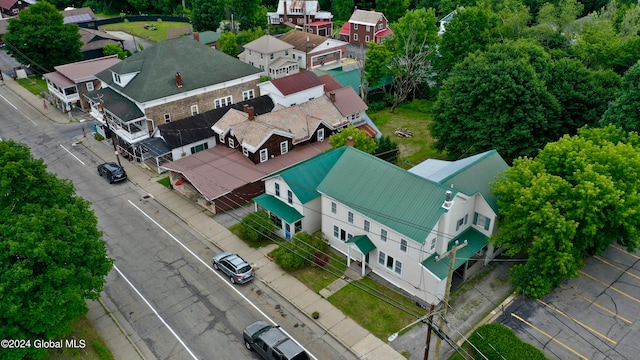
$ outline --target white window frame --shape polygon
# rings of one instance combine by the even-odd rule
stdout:
[[[366,43],[370,42],[370,37],[371,36],[367,35],[365,37],[365,42],[368,42]]]
[[[288,204],[293,205],[293,192],[291,190],[287,190],[287,200]]]
[[[407,240],[403,239],[401,239],[400,242],[400,251],[407,253],[408,248],[408,244]]]
[[[337,225],[333,225],[333,236],[334,238],[339,239],[340,230],[338,226]]]
[[[433,251],[435,249],[437,241],[437,238],[434,237],[431,241],[430,250]]]
[[[230,137],[228,140],[228,146],[231,148],[235,148],[235,143],[234,139]]]
[[[233,103],[233,100],[231,95],[223,97],[216,99],[215,98],[214,105],[215,103],[215,108],[219,108],[230,105]]]
[[[276,182],[274,185],[274,188],[275,196],[280,197],[280,184]]]
[[[199,114],[198,107],[197,103],[196,105],[191,105],[190,109],[191,111],[191,115],[193,116]]]
[[[363,227],[364,231],[368,233],[369,231],[370,233],[370,223],[369,221],[365,219],[364,221],[364,225]]]
[[[320,142],[324,141],[324,128],[321,128],[317,130],[317,141]]]
[[[248,99],[253,99],[255,96],[254,90],[252,89],[244,91],[243,92],[243,101],[250,100]]]
[[[113,73],[113,77],[114,81],[116,84],[121,85],[121,78],[119,74],[115,73]]]
[[[268,150],[266,149],[261,149],[259,155],[260,153],[260,161],[261,163],[267,161],[268,159]]]
[[[221,135],[220,133],[219,138],[220,143],[225,143],[224,135],[222,133]]]
[[[354,30],[357,30],[358,28],[358,24],[354,24],[353,23],[354,27],[353,26]]]
[[[486,230],[490,230],[491,224],[491,218],[485,216],[476,212],[475,211],[474,216],[473,224]]]
[[[335,202],[331,202],[331,211],[333,214],[337,214],[337,204]]]
[[[380,233],[380,237],[381,241],[386,242],[387,242],[388,238],[388,231],[385,229],[381,229]]]
[[[94,90],[94,86],[93,82],[87,82],[86,85],[86,87],[88,91],[92,91]]]
[[[358,41],[358,34],[354,34],[354,41]]]
[[[354,222],[354,213],[350,211],[348,211],[348,223],[353,224]]]
[[[171,121],[171,117],[170,113],[166,113],[165,115],[164,113],[164,117],[165,123],[170,123]]]
[[[286,154],[288,151],[288,142],[286,141],[284,141],[280,143],[280,148],[281,154]]]
[[[243,155],[248,157],[249,156],[249,152],[247,148],[243,146],[242,149]]]
[[[402,271],[403,263],[398,260],[380,250],[379,249],[378,260],[378,264],[395,273],[400,276],[402,276]]]

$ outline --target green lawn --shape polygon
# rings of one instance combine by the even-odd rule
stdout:
[[[368,113],[369,116],[384,135],[388,135],[399,144],[400,150],[400,160],[398,165],[405,168],[409,168],[429,158],[444,158],[444,155],[433,149],[434,140],[430,134],[429,127],[433,120],[430,114],[433,102],[424,100],[414,100],[413,102],[400,104],[396,109],[394,113],[390,113],[388,108],[372,113]],[[394,134],[394,130],[400,127],[408,129],[413,132],[413,137],[407,138],[398,136]]]
[[[310,266],[291,272],[292,275],[316,293],[330,284],[337,279],[335,272],[338,272],[340,277],[346,269],[346,260],[342,257],[330,252],[330,258],[329,262],[325,268],[330,269],[331,273],[324,269],[317,266]]]
[[[171,28],[188,29],[187,33],[191,33],[190,27],[189,23],[177,22],[151,21],[153,22],[124,22],[113,24],[104,25],[99,27],[100,30],[117,31],[123,31],[138,37],[140,37],[151,41],[158,42],[168,39],[168,34],[167,30]],[[145,29],[145,25],[151,25],[155,26],[157,30],[152,30],[149,28]]]
[[[54,360],[84,359],[93,360],[113,360],[114,358],[101,336],[97,332],[91,321],[84,315],[79,319],[72,321],[72,331],[65,339],[70,339],[85,340],[85,349],[62,348],[64,350],[53,349],[48,351],[47,360]]]
[[[170,178],[168,176],[156,181],[160,184],[168,188],[170,187]]]
[[[16,81],[22,86],[33,94],[37,96],[41,96],[42,94],[47,92],[47,85],[45,80],[38,76],[33,75],[26,79],[16,79]]]

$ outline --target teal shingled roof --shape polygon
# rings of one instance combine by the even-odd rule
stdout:
[[[191,37],[181,37],[163,41],[147,48],[125,59],[119,63],[97,74],[98,78],[130,98],[140,103],[186,92],[260,73],[260,70],[233,57],[211,48],[198,42]],[[115,84],[112,78],[112,72],[119,74],[138,73],[124,88]],[[181,88],[177,87],[175,75],[178,71],[181,75],[183,84]]]
[[[445,199],[445,192],[450,189],[454,196],[457,191],[414,174],[382,160],[351,147],[347,147],[342,155],[318,187],[318,191],[329,196],[387,227],[396,231],[422,244],[445,210],[441,206]]]
[[[320,196],[316,189],[317,187],[334,165],[338,159],[344,152],[344,147],[340,148],[334,149],[309,159],[297,165],[279,173],[279,174],[291,189],[302,204],[304,204]]]
[[[459,244],[463,244],[465,240],[468,242],[466,246],[458,250],[457,249],[453,270],[457,269],[476,254],[482,248],[487,245],[487,237],[474,228],[470,227],[451,240],[448,246],[448,250],[451,250],[455,244],[456,239]],[[441,280],[445,279],[447,277],[449,268],[450,256],[444,258],[439,261],[436,261],[436,256],[440,254],[434,254],[423,261],[422,265]]]

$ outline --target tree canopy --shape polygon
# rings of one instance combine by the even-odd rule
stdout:
[[[220,26],[221,21],[225,19],[226,15],[225,9],[228,5],[226,1],[193,0],[192,1],[192,23],[195,31],[202,31],[209,30],[213,31],[217,30]]]
[[[512,270],[514,286],[531,297],[537,298],[548,293],[565,279],[576,276],[586,256],[601,253],[611,242],[619,242],[632,252],[636,249],[640,240],[640,230],[637,226],[640,220],[640,139],[637,133],[628,133],[619,128],[609,126],[605,128],[582,128],[576,136],[565,136],[556,142],[550,143],[534,158],[520,158],[492,184],[492,192],[497,196],[501,219],[500,231],[489,240],[495,245],[505,247],[507,255],[525,255],[527,263],[514,266]]]
[[[354,147],[362,151],[367,153],[372,154],[376,151],[377,147],[375,140],[367,135],[365,131],[358,129],[351,125],[349,127],[345,128],[340,132],[331,136],[329,140],[330,145],[334,148],[338,148],[346,145],[347,138],[351,136],[354,140]]]
[[[626,72],[622,80],[622,85],[620,90],[615,96],[615,100],[608,105],[608,108],[602,117],[601,124],[612,124],[622,128],[628,131],[640,131],[640,62]]]
[[[53,71],[54,66],[75,62],[82,60],[83,56],[80,50],[82,45],[77,24],[64,24],[63,17],[54,6],[47,2],[38,2],[21,11],[18,18],[10,19],[7,32],[3,37],[3,41],[8,44],[7,48],[11,55],[21,63],[31,65],[43,72]]]
[[[89,202],[77,196],[72,184],[46,171],[46,167],[41,159],[34,159],[27,146],[11,141],[0,141],[0,202],[0,269],[0,338],[6,339],[55,339],[67,335],[70,322],[88,311],[85,299],[97,299],[112,265],[112,259],[107,258],[106,245],[101,239],[102,234],[97,227],[97,219],[90,207]],[[45,350],[32,347],[27,349],[0,349],[0,357],[6,359],[39,358]]]

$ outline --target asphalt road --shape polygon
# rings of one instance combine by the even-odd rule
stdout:
[[[253,321],[264,318],[253,304],[257,305],[268,316],[277,320],[279,324],[321,359],[339,358],[338,353],[318,334],[323,332],[303,322],[304,316],[284,302],[263,285],[256,281],[243,286],[232,286],[209,266],[210,256],[218,251],[180,220],[130,182],[109,185],[107,181],[97,175],[96,166],[101,160],[81,146],[73,146],[71,136],[75,136],[82,124],[53,124],[35,109],[6,88],[0,86],[0,137],[13,139],[31,146],[33,157],[44,159],[50,171],[73,181],[78,195],[92,202],[106,241],[109,256],[115,259],[115,267],[106,280],[104,292],[154,355],[159,359],[254,359],[258,356],[243,349],[242,330]]]

